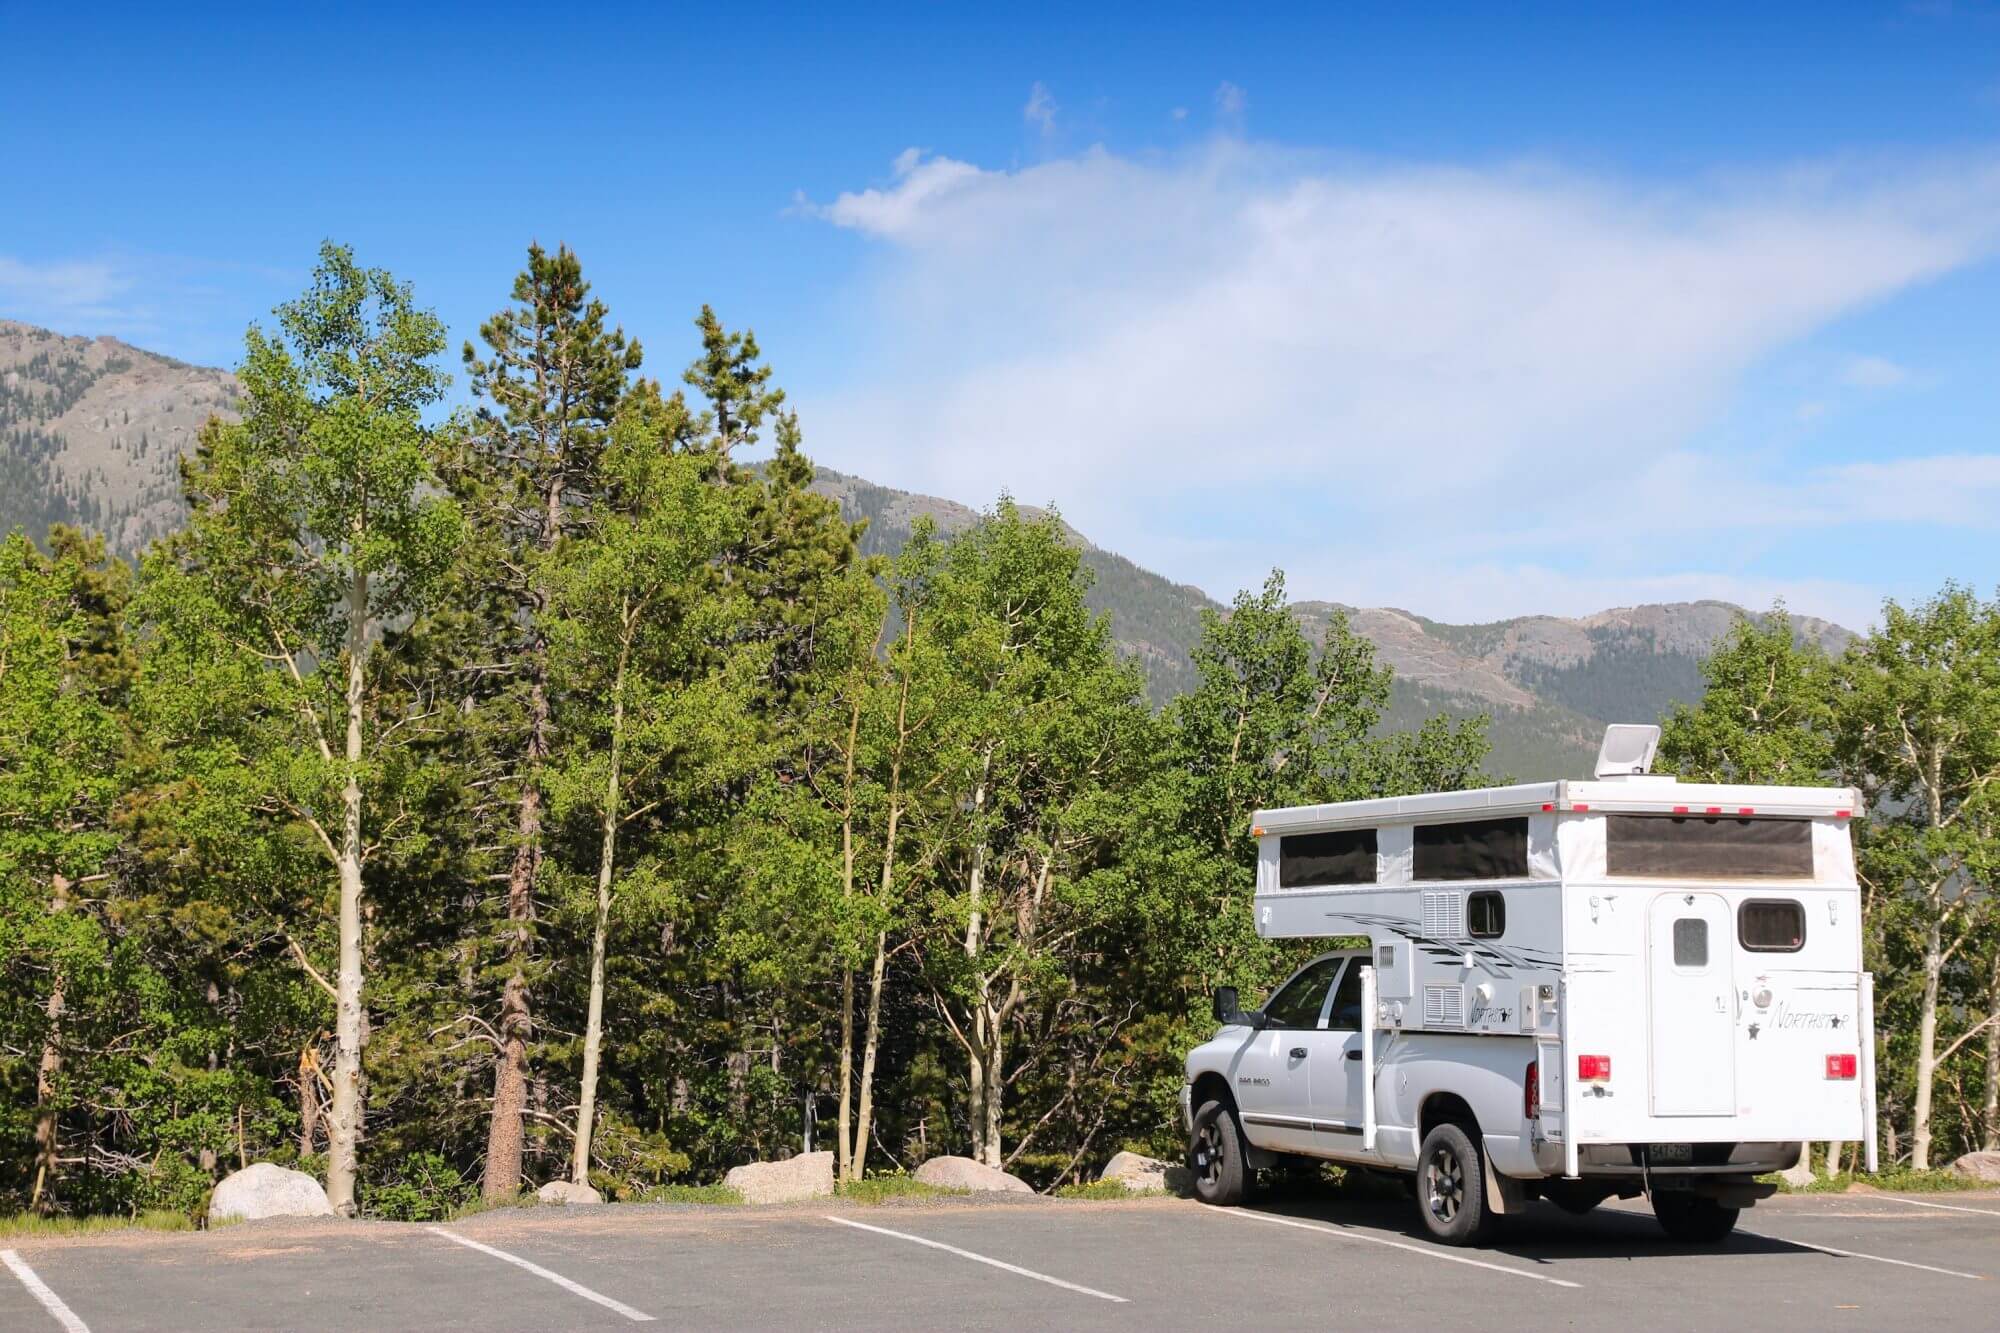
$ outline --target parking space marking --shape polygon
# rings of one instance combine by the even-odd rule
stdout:
[[[1204,1210],[1213,1215],[1253,1220],[1318,1232],[1341,1238],[1383,1245],[1432,1258],[1453,1262],[1571,1289],[1580,1289],[1580,1283],[1531,1272],[1430,1247],[1390,1239],[1353,1228],[1335,1227],[1257,1212],[1226,1208],[1212,1208]]]
[[[824,1215],[824,1220],[925,1246],[1067,1290],[1116,1303],[1127,1303],[1127,1298],[1074,1283],[928,1238],[831,1215]]]
[[[40,1278],[15,1250],[0,1250],[0,1259],[68,1333],[89,1333],[88,1326]]]
[[[1950,1205],[1895,1196],[1877,1196],[1889,1198],[1896,1202],[1913,1206],[1995,1217],[2000,1217],[2000,1211],[1956,1205]]]
[[[1793,1238],[1749,1231],[1738,1227],[1735,1234],[1817,1251],[1839,1257],[1865,1260],[1925,1271],[1937,1274],[1978,1281],[1990,1280],[1984,1275],[1954,1270],[1922,1263],[1853,1251]]]
[[[654,1322],[654,1317],[523,1258],[470,1239],[434,1225],[425,1229],[461,1245],[507,1262],[546,1280],[573,1294],[612,1310],[633,1322]]]

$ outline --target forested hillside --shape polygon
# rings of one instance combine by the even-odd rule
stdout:
[[[1053,518],[1014,507],[931,518],[840,477],[874,532],[816,487],[804,432],[757,340],[701,308],[682,347],[641,356],[566,250],[533,249],[460,360],[474,409],[440,416],[448,336],[408,285],[329,244],[308,290],[247,336],[234,417],[207,420],[181,474],[183,522],[130,566],[73,528],[0,545],[0,1212],[200,1211],[217,1176],[248,1159],[294,1164],[323,1177],[338,1210],[423,1219],[565,1179],[620,1199],[676,1198],[740,1163],[832,1141],[846,1180],[959,1151],[1048,1187],[1083,1178],[1121,1147],[1174,1155],[1181,1055],[1209,1030],[1212,987],[1267,988],[1314,943],[1260,941],[1251,922],[1256,808],[1478,785],[1491,773],[1486,717],[1399,714],[1390,662],[1411,660],[1416,700],[1508,695],[1524,719],[1554,708],[1513,677],[1544,665],[1573,707],[1630,707],[1579,685],[1578,664],[1640,643],[1686,653],[1698,632],[1676,607],[1454,630],[1393,613],[1289,605],[1282,575],[1196,614],[1183,687],[1161,708],[1093,600],[1118,579]],[[1951,586],[1835,656],[1786,620],[1736,624],[1702,672],[1702,706],[1673,713],[1665,755],[1682,773],[1860,785],[1868,950],[1882,981],[1883,1109],[1891,1140],[1919,1165],[2000,1135],[2000,923],[1990,903],[2000,786],[2000,607]],[[1646,687],[1669,696],[1689,683],[1664,668]]]
[[[1462,718],[1490,713],[1494,770],[1528,778],[1585,773],[1605,722],[1655,720],[1674,701],[1692,702],[1700,692],[1699,660],[1744,612],[1724,602],[1700,602],[1618,609],[1577,620],[1540,616],[1476,625],[1449,625],[1398,610],[1340,607],[1396,672],[1389,717],[1407,727],[1436,712]],[[17,523],[33,534],[60,520],[107,533],[113,552],[130,557],[182,519],[176,463],[210,409],[228,414],[235,380],[224,372],[194,369],[106,340],[64,339],[45,331],[0,323],[0,364],[15,367],[0,375],[0,472],[14,481],[0,505],[0,532]],[[1202,613],[1223,607],[1197,588],[1172,582],[1066,528],[1092,578],[1087,605],[1110,616],[1112,640],[1143,669],[1148,699],[1161,707],[1196,683],[1192,652],[1201,635]],[[949,536],[975,525],[981,511],[957,501],[903,491],[820,467],[809,489],[836,500],[849,521],[865,521],[861,553],[894,557],[924,518]],[[1800,618],[1799,633],[1837,653],[1852,636],[1827,622]],[[1318,633],[1334,603],[1300,602],[1294,608],[1310,636]]]

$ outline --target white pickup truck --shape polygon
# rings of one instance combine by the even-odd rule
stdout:
[[[1363,942],[1312,958],[1253,1011],[1242,1011],[1232,987],[1216,991],[1217,1035],[1188,1054],[1183,1097],[1197,1197],[1218,1205],[1240,1201],[1256,1169],[1292,1155],[1374,1168],[1411,1177],[1426,1227],[1443,1242],[1470,1244],[1536,1196],[1581,1214],[1608,1198],[1647,1195],[1663,1228],[1683,1241],[1721,1240],[1742,1209],[1773,1190],[1755,1177],[1794,1165],[1805,1140],[1859,1141],[1874,1169],[1872,980],[1860,968],[1859,906],[1849,829],[1858,797],[1847,789],[1696,785],[1645,775],[1644,761],[1608,775],[1601,760],[1599,778],[1258,812],[1257,926],[1263,936]]]

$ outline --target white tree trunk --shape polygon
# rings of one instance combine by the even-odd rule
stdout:
[[[1986,1037],[1986,1073],[1983,1112],[1983,1129],[1982,1148],[1986,1151],[2000,1151],[2000,947],[1996,947],[1987,1010],[1993,1018]]]
[[[608,772],[603,797],[601,842],[578,1119],[573,1148],[572,1181],[587,1186],[600,1062],[607,941],[620,811],[622,742],[625,717],[625,688],[633,623],[629,603],[625,611],[625,640],[621,643],[613,687],[613,711]]]
[[[358,1144],[363,1114],[362,1051],[364,1040],[361,920],[362,868],[360,763],[361,759],[367,611],[367,575],[357,570],[351,577],[348,596],[348,664],[346,698],[345,777],[342,793],[342,824],[337,863],[339,885],[336,1056],[329,1122],[328,1198],[336,1212],[351,1216],[356,1210],[355,1188]]]
[[[1912,1130],[1912,1167],[1917,1170],[1930,1169],[1931,1115],[1936,1064],[1936,1039],[1939,993],[1943,963],[1942,948],[1942,912],[1933,912],[1927,930],[1925,951]]]
[[[850,1154],[851,1180],[863,1177],[872,1127],[872,1089],[879,1048],[881,1006],[886,960],[886,934],[878,932],[871,976],[859,1089],[859,1105],[852,1150]]]

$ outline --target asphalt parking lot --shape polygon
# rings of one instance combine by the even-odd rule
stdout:
[[[445,1226],[324,1221],[243,1225],[200,1234],[123,1233],[0,1241],[0,1329],[107,1333],[199,1329],[615,1329],[646,1322],[705,1328],[1247,1328],[1339,1324],[1378,1327],[1552,1326],[1822,1328],[1992,1328],[2000,1323],[2000,1195],[1906,1195],[1781,1196],[1745,1214],[1740,1232],[1716,1249],[1676,1245],[1629,1204],[1577,1218],[1537,1205],[1484,1250],[1455,1250],[1429,1243],[1404,1200],[1289,1199],[1231,1211],[1170,1199],[1110,1203],[1034,1200],[863,1207],[528,1209],[482,1214]]]

